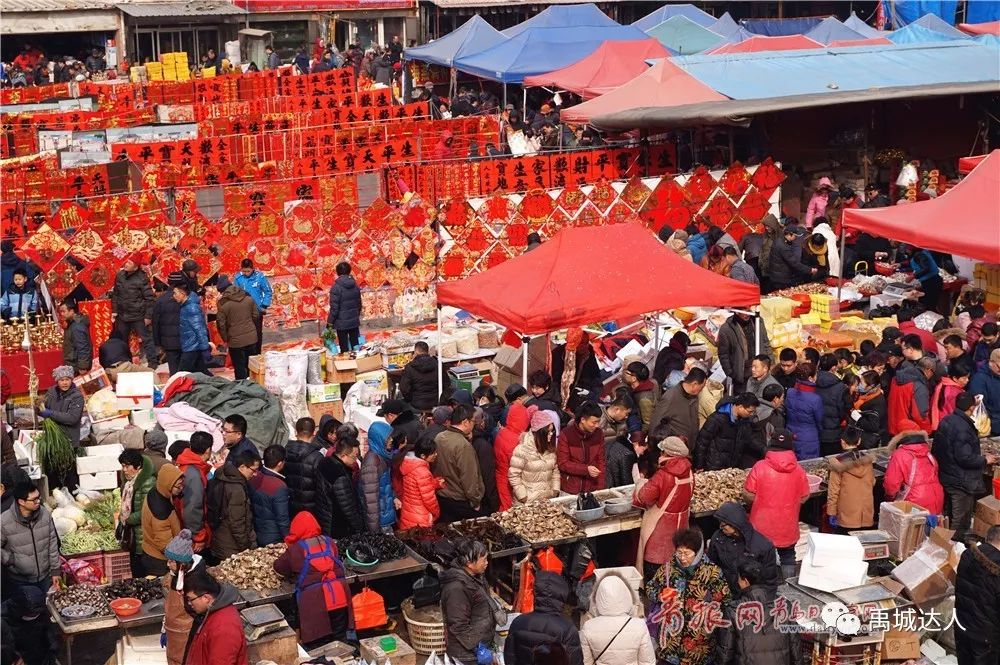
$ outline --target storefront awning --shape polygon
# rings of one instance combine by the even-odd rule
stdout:
[[[416,0],[233,0],[242,11],[277,13],[278,12],[300,12],[304,11],[317,12],[359,11],[411,9],[416,9]]]
[[[240,15],[246,12],[232,3],[219,0],[195,0],[188,2],[126,3],[116,5],[125,14],[134,18],[183,17]]]
[[[74,32],[117,31],[120,22],[119,15],[114,5],[101,0],[3,0],[3,15],[0,21],[0,34],[5,35],[30,34],[44,34]]]

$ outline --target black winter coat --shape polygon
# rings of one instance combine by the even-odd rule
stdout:
[[[360,290],[352,275],[340,275],[332,285],[329,296],[329,304],[328,325],[337,330],[348,330],[360,327],[360,320],[362,312],[362,303]]]
[[[415,409],[422,411],[428,411],[437,405],[438,391],[438,364],[436,358],[426,354],[422,354],[414,357],[403,369],[399,382],[399,389],[405,401]]]
[[[111,296],[113,311],[116,316],[126,322],[140,321],[152,318],[152,312],[155,299],[151,288],[149,275],[142,269],[138,269],[130,273],[121,269],[117,274],[114,287]]]
[[[740,504],[733,502],[726,502],[715,511],[714,516],[718,521],[727,523],[739,530],[740,535],[733,537],[726,536],[721,529],[717,530],[709,542],[707,553],[710,560],[721,568],[734,596],[739,594],[738,575],[738,568],[741,562],[748,560],[754,560],[760,565],[762,573],[761,584],[776,588],[782,580],[776,549],[769,539],[753,527],[745,510]]]
[[[324,458],[323,450],[320,444],[296,440],[286,443],[286,460],[283,472],[286,478],[286,483],[290,491],[290,517],[294,517],[298,512],[307,511],[313,513],[322,526],[324,522],[317,511],[317,498],[318,486],[321,481],[318,470],[319,464]],[[331,516],[323,515],[327,522]]]
[[[64,333],[63,342],[63,359],[66,364],[81,372],[87,372],[91,369],[93,357],[93,345],[90,334],[90,325],[88,317],[82,314],[76,314],[68,325]]]
[[[823,425],[820,434],[820,444],[831,444],[840,442],[842,430],[841,424],[851,409],[849,392],[847,386],[831,372],[821,371],[817,374],[816,391],[823,403]]]
[[[180,334],[180,314],[181,304],[174,300],[171,292],[167,292],[158,297],[154,303],[152,313],[152,333],[153,343],[166,351],[181,351]]]
[[[942,419],[933,437],[932,453],[939,463],[938,476],[941,483],[945,488],[955,488],[974,494],[981,491],[983,473],[985,466],[985,460],[982,454],[978,432],[972,419],[964,413],[956,411]]]
[[[479,464],[480,473],[483,480],[484,492],[481,507],[483,514],[489,515],[498,510],[500,502],[496,483],[495,458],[494,448],[487,431],[475,431],[471,440],[471,444],[476,453]]]
[[[461,567],[453,565],[441,573],[441,607],[445,625],[447,649],[446,654],[463,662],[471,664],[476,662],[475,651],[479,642],[490,643],[493,639],[496,626],[487,584],[484,577],[473,577]]]
[[[884,393],[865,402],[860,408],[861,416],[854,424],[861,432],[862,449],[871,449],[886,445],[891,437],[888,432],[888,418],[887,401]]]
[[[759,435],[755,434],[753,421],[749,419],[737,419],[734,423],[731,415],[735,400],[731,398],[724,398],[718,405],[716,411],[709,416],[698,435],[694,451],[694,468],[701,470],[717,470],[736,467],[747,469],[764,456],[766,445]]]
[[[98,351],[99,364],[104,368],[112,368],[123,362],[131,362],[131,355],[128,344],[117,336],[113,336],[100,345]]]
[[[571,665],[583,665],[583,655],[578,630],[572,620],[563,615],[563,607],[569,595],[569,586],[562,576],[548,571],[537,572],[534,586],[535,596],[534,611],[516,617],[511,624],[504,646],[504,662],[508,665],[533,665],[537,662],[532,656],[532,651],[535,647],[546,643],[557,642],[565,648]]]
[[[958,568],[955,586],[956,632],[956,640],[966,639],[973,642],[986,643],[993,651],[994,657],[1000,648],[1000,549],[988,543],[983,543],[978,546],[967,549],[962,555]],[[961,635],[957,623],[965,629],[965,635]],[[980,661],[987,664],[991,661]]]
[[[769,265],[769,276],[773,285],[776,289],[807,282],[811,274],[810,268],[802,260],[802,252],[800,243],[796,241],[789,243],[783,238],[775,240],[772,246]]]
[[[403,437],[410,445],[415,444],[422,431],[422,425],[416,413],[410,410],[407,410],[398,415],[391,425],[390,439],[396,442],[395,448],[398,449],[402,444]]]
[[[769,613],[775,605],[776,595],[774,588],[762,585],[754,585],[737,594],[737,604],[750,603],[759,603],[764,607],[765,619],[759,631],[753,621],[747,622],[743,629],[737,629],[733,620],[733,629],[727,632],[735,642],[733,651],[734,655],[732,665],[798,665],[801,661],[801,636],[795,632],[782,632],[769,617]],[[726,617],[732,620],[736,617]]]
[[[329,514],[331,518],[319,522],[323,533],[335,539],[343,538],[366,531],[365,518],[351,469],[335,456],[323,458],[317,469],[322,480],[321,489],[317,496],[317,512],[325,516]]]
[[[622,442],[619,437],[605,442],[605,456],[606,464],[605,475],[607,487],[620,487],[634,483],[632,476],[632,466],[638,461],[634,448],[628,441]]]
[[[24,612],[17,601],[13,598],[3,602],[0,612],[0,621],[2,621],[2,635],[0,635],[4,655],[18,655],[26,665],[54,665],[59,662],[60,641],[57,629],[46,611],[34,620],[24,620],[22,616]]]

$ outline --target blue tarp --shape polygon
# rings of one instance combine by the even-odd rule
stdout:
[[[910,24],[919,26],[933,30],[942,34],[956,38],[966,38],[968,35],[952,25],[946,22],[934,14],[926,14]]]
[[[746,19],[740,22],[749,32],[764,36],[786,36],[806,33],[815,27],[823,20],[819,17],[804,17],[802,18],[774,19]]]
[[[850,40],[865,39],[865,36],[853,30],[842,23],[836,18],[831,16],[825,19],[819,24],[804,35],[824,45],[837,40]]]
[[[1000,20],[1000,1],[996,0],[978,0],[975,2],[969,2],[966,6],[966,23],[986,23]]]
[[[506,83],[521,83],[525,76],[547,73],[567,66],[591,54],[605,41],[630,41],[650,38],[643,32],[634,27],[616,24],[612,27],[570,27],[530,28],[500,44],[481,52],[456,59],[454,65],[459,70],[479,77]]]
[[[509,38],[514,37],[529,29],[538,28],[597,28],[620,27],[620,25],[605,14],[593,3],[577,5],[553,5],[521,23],[502,31],[505,36]]]
[[[651,29],[646,31],[649,36],[655,38],[665,47],[672,52],[678,54],[697,54],[727,42],[724,37],[690,20],[684,16],[675,16],[670,18]]]
[[[683,4],[671,5],[667,4],[631,24],[645,32],[675,16],[682,16],[703,27],[710,27],[717,19],[691,4]]]
[[[730,43],[737,43],[753,37],[754,35],[736,23],[728,12],[725,12],[717,21],[708,27],[711,31],[721,35]]]
[[[418,60],[438,65],[451,67],[454,60],[465,55],[470,55],[504,42],[508,39],[477,14],[454,31],[430,43],[416,47],[404,49],[403,56],[404,60]]]
[[[832,48],[794,51],[735,54],[722,58],[704,55],[671,58],[672,62],[697,79],[725,96],[738,100],[761,99],[800,95],[941,84],[995,82],[1000,88],[1000,61],[996,50],[970,41],[951,41],[945,44]]]
[[[866,23],[861,19],[852,11],[850,16],[844,21],[844,25],[850,29],[860,34],[866,38],[871,38],[887,36],[883,31],[880,31]]]
[[[895,44],[927,44],[939,42],[957,41],[955,37],[943,34],[940,32],[915,24],[911,24],[890,33],[887,38]],[[960,39],[966,39],[967,35],[963,35]]]
[[[950,25],[954,25],[956,16],[957,0],[882,0],[884,11],[888,25],[894,28],[900,28],[913,22],[924,15],[931,14],[938,16]],[[978,2],[969,2],[970,7]]]

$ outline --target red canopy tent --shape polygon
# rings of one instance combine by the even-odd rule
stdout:
[[[502,325],[523,335],[540,334],[600,321],[616,320],[687,305],[714,306],[748,306],[758,304],[760,299],[759,287],[717,275],[681,258],[658,241],[648,229],[636,222],[603,226],[565,228],[539,247],[488,270],[459,281],[440,283],[437,287],[438,303],[464,309],[477,316]]]
[[[592,98],[616,88],[648,69],[646,60],[666,57],[670,54],[658,40],[651,39],[625,42],[604,42],[596,51],[584,58],[566,67],[543,74],[525,77],[523,87],[542,86],[552,87],[577,93],[586,99]]]
[[[1000,150],[994,150],[966,177],[954,187],[935,199],[909,204],[876,209],[848,209],[844,211],[844,225],[879,236],[908,243],[918,247],[950,253],[991,263],[1000,263]]]
[[[756,36],[734,44],[725,44],[706,53],[710,55],[718,55],[774,51],[823,48],[822,44],[803,35],[787,35],[785,36]]]
[[[975,35],[982,35],[986,34],[1000,36],[1000,21],[994,21],[990,22],[972,24],[966,23],[960,23],[957,27],[962,31],[968,34]]]
[[[959,159],[958,166],[959,173],[964,174],[968,174],[986,158],[986,155],[980,155],[978,156],[965,157]]]
[[[715,101],[724,101],[728,99],[692,76],[666,58],[659,61],[645,71],[621,86],[601,96],[569,108],[560,113],[561,120],[565,122],[580,123],[589,123],[591,118],[641,106],[674,106]],[[619,46],[629,42],[618,42]]]

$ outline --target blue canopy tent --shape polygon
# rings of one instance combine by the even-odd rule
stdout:
[[[403,50],[403,60],[417,60],[451,68],[455,59],[484,50],[507,40],[508,39],[480,16],[476,15],[452,32],[427,44]]]
[[[934,14],[926,14],[909,25],[917,25],[940,33],[956,39],[963,39],[968,36],[960,30]]]
[[[894,28],[901,28],[928,14],[936,15],[949,25],[954,25],[956,18],[957,0],[881,0],[887,23]],[[968,3],[970,7],[980,4],[978,0]]]
[[[710,27],[717,19],[691,4],[682,4],[672,5],[668,4],[661,7],[632,23],[633,26],[645,32],[675,16],[682,16],[703,27]]]
[[[815,27],[804,35],[822,44],[827,45],[834,41],[843,40],[856,40],[865,39],[865,36],[853,30],[842,23],[836,18],[831,16],[825,19]]]
[[[464,56],[455,60],[454,65],[456,69],[479,77],[504,83],[520,84],[526,76],[547,73],[567,66],[591,54],[606,41],[628,41],[649,39],[648,35],[633,27],[614,24],[606,27],[571,27],[529,28],[504,42],[475,54]]]
[[[673,53],[684,54],[693,54],[708,50],[727,42],[726,38],[692,21],[684,16],[675,16],[646,31],[649,36],[654,38]]]
[[[886,36],[886,32],[880,31],[866,23],[861,19],[852,11],[850,16],[844,21],[844,25],[850,29],[860,34],[865,38],[873,38]]]
[[[819,17],[801,17],[803,18],[746,19],[741,22],[744,28],[755,34],[765,36],[786,36],[804,34],[816,27],[823,19]]]
[[[728,43],[738,43],[754,36],[753,34],[738,24],[726,11],[717,21],[708,27],[712,32],[722,35]]]
[[[894,31],[886,37],[895,44],[926,44],[938,42],[947,42],[967,39],[969,37],[963,34],[959,37],[950,36],[929,28],[918,25],[914,23]]]
[[[551,6],[532,17],[501,32],[510,39],[529,29],[540,28],[563,28],[567,29],[588,28],[599,28],[622,27],[601,11],[594,3],[575,5],[555,5]]]

